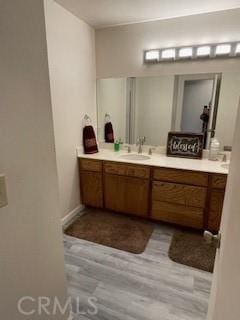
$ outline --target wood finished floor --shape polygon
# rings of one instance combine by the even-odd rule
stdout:
[[[205,320],[207,312],[210,289],[212,278],[212,274],[175,263],[168,258],[168,251],[174,229],[167,225],[156,224],[151,238],[144,253],[136,255],[64,235],[65,261],[69,294],[72,298],[72,303],[74,314],[72,319],[79,320]],[[98,308],[97,314],[91,314],[94,309],[91,304],[92,303]]]

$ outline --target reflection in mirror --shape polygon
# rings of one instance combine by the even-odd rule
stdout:
[[[173,112],[174,116],[173,125],[173,129],[177,131],[187,132],[204,133],[204,148],[208,148],[210,142],[210,138],[214,136],[215,132],[219,97],[219,90],[221,82],[221,75],[211,74],[201,75],[184,75],[176,77],[176,98]]]
[[[160,77],[155,77],[135,78],[135,113],[134,117],[135,129],[135,133],[134,138],[141,136],[146,136],[146,143],[152,145],[165,145],[167,140],[167,135],[171,128],[174,84],[174,76],[164,76]]]
[[[100,141],[106,141],[105,125],[107,121],[112,124],[114,137],[118,140],[120,139],[126,143],[136,143],[138,137],[146,136],[146,144],[151,145],[166,145],[167,137],[169,131],[199,132],[204,132],[205,136],[205,147],[209,148],[210,138],[215,135],[220,141],[222,147],[232,145],[235,122],[239,100],[240,82],[240,73],[225,73],[221,74],[170,75],[155,77],[107,79],[97,80],[98,133],[98,137]],[[110,115],[106,122],[106,114]]]
[[[218,137],[222,147],[228,146],[232,146],[234,134],[236,120],[238,111],[239,100],[240,96],[240,73],[223,73],[222,76],[220,92],[219,97],[218,110],[216,126],[216,137]]]
[[[126,106],[127,92],[126,94],[127,86],[127,78],[120,78],[118,79],[101,79],[97,81],[97,100],[98,122],[98,139],[101,141],[106,141],[105,138],[105,125],[107,121],[106,114],[108,115],[113,128],[113,135],[115,140],[121,138],[124,143],[126,140],[126,123],[127,119],[126,114]]]
[[[181,131],[198,132],[205,131],[208,127],[209,120],[210,110],[212,106],[212,101],[214,85],[213,80],[190,80],[185,82],[183,96],[182,110],[181,121]],[[198,120],[202,120],[202,124],[201,121]]]

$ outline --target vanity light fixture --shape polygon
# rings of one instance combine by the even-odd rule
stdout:
[[[145,54],[145,61],[158,62],[160,57],[160,53],[159,50],[148,50],[150,51],[146,51]]]
[[[161,53],[161,59],[167,60],[168,59],[175,59],[176,55],[176,50],[174,49],[164,49],[166,50],[162,50]]]
[[[187,47],[179,49],[179,53],[178,54],[179,58],[191,58],[193,55],[193,48],[191,47]]]
[[[217,45],[216,48],[215,52],[217,56],[220,55],[229,55],[231,52],[231,45],[229,44],[219,44],[221,45]]]
[[[191,46],[187,46],[166,48],[147,50],[144,53],[144,61],[146,64],[166,62],[167,63],[176,61],[181,60],[186,60],[190,59],[192,60],[201,59],[230,58],[236,58],[240,57],[240,41],[235,42],[212,44],[204,44]]]
[[[211,47],[209,45],[207,46],[202,46],[198,47],[196,53],[197,57],[205,57],[210,56],[211,51]]]

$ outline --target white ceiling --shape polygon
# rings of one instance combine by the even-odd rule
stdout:
[[[54,0],[57,2],[75,15],[96,28],[101,28],[110,26],[128,24],[148,21],[165,19],[203,13],[225,10],[227,9],[240,8],[240,0]]]

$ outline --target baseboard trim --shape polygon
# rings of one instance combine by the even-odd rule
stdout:
[[[81,212],[82,214],[85,208],[85,206],[83,205],[81,205],[77,207],[66,215],[66,216],[61,219],[63,228],[64,229],[69,226],[69,225],[76,217],[77,216],[81,215]]]

